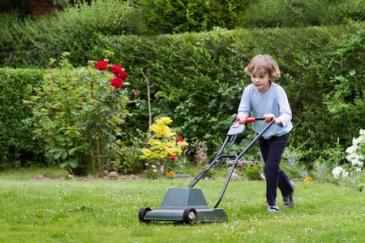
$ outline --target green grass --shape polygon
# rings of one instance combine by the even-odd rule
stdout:
[[[65,180],[61,179],[43,180],[30,179],[37,173],[44,172],[40,170],[0,173],[0,242],[365,242],[365,193],[329,184],[315,183],[311,185],[297,184],[296,191],[296,199],[297,207],[293,209],[282,209],[276,214],[270,214],[265,211],[264,182],[255,182],[233,181],[229,186],[221,205],[228,214],[229,221],[225,223],[184,225],[177,225],[169,223],[161,223],[139,224],[137,217],[138,209],[143,206],[158,207],[168,187],[177,186],[186,186],[190,180],[104,180],[100,179],[86,180]],[[197,184],[203,191],[211,206],[218,197],[223,183],[222,179],[216,180],[205,180]],[[62,176],[62,172],[51,170],[46,173]]]

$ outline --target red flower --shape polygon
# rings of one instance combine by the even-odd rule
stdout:
[[[184,138],[182,136],[178,136],[178,142],[184,142]]]
[[[124,71],[122,67],[118,65],[113,65],[111,68],[112,73],[118,77],[122,78],[123,79],[129,78],[128,77],[128,73]]]
[[[97,70],[108,70],[108,62],[103,60],[101,60],[97,62],[95,67],[96,67]]]
[[[114,88],[119,89],[122,87],[123,87],[124,83],[122,79],[120,77],[116,77],[112,79],[111,78],[110,83]]]
[[[171,160],[176,161],[177,158],[176,155],[174,155],[170,156],[170,158]]]

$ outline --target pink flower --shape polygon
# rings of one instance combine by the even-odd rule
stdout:
[[[112,73],[116,76],[121,78],[124,79],[128,78],[128,73],[124,71],[124,69],[120,66],[115,64],[115,66],[114,64],[111,68]]]
[[[160,173],[163,173],[164,171],[164,166],[162,164],[159,168]]]
[[[114,88],[119,89],[122,87],[123,87],[124,83],[122,79],[120,77],[116,77],[112,79],[111,78],[110,83]]]
[[[133,89],[132,90],[132,94],[134,95],[138,95],[140,92],[140,90],[135,88]]]
[[[98,70],[108,70],[108,62],[103,60],[101,60],[97,62],[95,68]]]

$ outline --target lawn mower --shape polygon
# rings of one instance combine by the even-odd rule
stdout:
[[[246,119],[245,123],[242,123],[237,119],[230,128],[222,145],[214,158],[193,180],[187,187],[183,188],[173,187],[174,188],[169,188],[161,204],[159,209],[153,210],[151,208],[147,207],[140,208],[138,215],[139,221],[145,223],[155,221],[166,221],[179,222],[189,224],[196,222],[222,222],[227,221],[227,215],[222,208],[218,208],[219,205],[225,193],[234,171],[240,159],[246,152],[270,127],[273,124],[274,120],[270,121],[258,135],[238,154],[227,154],[224,152],[227,146],[231,146],[243,133],[245,129],[245,124],[249,123],[253,123],[259,120],[264,120],[264,118],[250,118],[252,117]],[[213,208],[209,207],[201,189],[193,187],[207,174],[207,172],[211,169],[228,159],[232,159],[232,164],[227,175],[219,198]]]

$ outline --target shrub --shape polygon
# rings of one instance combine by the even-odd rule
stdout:
[[[263,171],[263,168],[259,161],[254,163],[248,164],[244,169],[244,175],[250,180],[261,180],[261,175]]]
[[[144,160],[141,159],[141,152],[139,147],[131,146],[126,146],[122,144],[114,148],[114,151],[117,152],[117,156],[115,156],[115,160],[110,162],[110,163],[107,169],[121,172],[125,174],[134,173],[139,173],[143,171],[144,169]]]
[[[215,27],[220,27],[230,29],[235,28],[239,14],[247,5],[252,0],[231,0],[215,1],[193,0],[180,1],[170,0],[157,0],[153,1],[147,0],[140,1],[140,5],[146,20],[148,28],[152,34],[174,33],[191,32],[197,32],[211,30]]]
[[[128,113],[126,106],[128,99],[127,92],[123,87],[123,80],[118,77],[114,77],[109,73],[103,70],[108,69],[108,63],[99,61],[96,66],[98,70],[91,66],[87,68],[75,69],[66,60],[61,61],[60,68],[48,71],[44,77],[44,82],[40,88],[36,89],[36,94],[26,103],[32,106],[33,117],[31,121],[35,126],[34,137],[44,143],[44,149],[47,157],[51,162],[56,163],[75,173],[83,173],[105,169],[106,165],[110,159],[108,153],[120,132],[119,125],[123,123]],[[114,65],[110,68],[114,74],[126,79],[126,73],[118,66]]]
[[[23,120],[31,116],[31,109],[23,105],[23,99],[27,99],[34,93],[34,89],[38,86],[44,72],[43,70],[19,69],[6,69],[0,69],[0,154],[0,169],[6,166],[25,165],[29,161],[35,161],[42,162],[42,157],[40,153],[40,145],[32,140],[31,132],[33,125],[24,123]]]
[[[107,0],[105,1],[94,1],[91,5],[83,4],[76,8],[66,8],[64,12],[60,12],[50,17],[45,17],[35,20],[27,19],[23,21],[15,21],[5,27],[0,29],[0,66],[19,67],[44,67],[48,65],[50,58],[59,58],[63,52],[70,52],[69,60],[76,66],[83,66],[87,61],[92,59],[92,48],[98,45],[99,35],[102,34],[112,35],[133,34],[141,33],[139,29],[144,25],[139,19],[139,15],[137,10],[123,1],[115,0]]]
[[[249,78],[243,73],[243,66],[253,56],[258,53],[269,53],[275,57],[279,63],[283,75],[278,81],[287,91],[293,113],[294,132],[291,142],[294,147],[300,146],[308,153],[305,160],[310,164],[319,156],[322,149],[336,143],[340,137],[340,144],[348,144],[351,138],[347,135],[352,134],[357,130],[355,123],[359,126],[362,113],[358,112],[358,118],[350,122],[351,126],[345,128],[347,133],[343,133],[344,125],[334,121],[326,103],[323,102],[329,93],[334,91],[333,83],[327,81],[336,74],[343,71],[345,67],[336,61],[339,57],[334,58],[337,48],[347,41],[347,37],[351,34],[359,36],[362,28],[360,23],[342,27],[289,29],[243,30],[229,31],[218,29],[208,33],[157,36],[153,37],[109,37],[105,38],[104,48],[108,48],[119,55],[115,55],[111,60],[121,63],[126,63],[137,68],[133,70],[131,75],[137,80],[144,80],[140,68],[149,76],[151,82],[152,100],[152,114],[160,114],[172,117],[177,125],[182,128],[183,135],[194,140],[202,139],[209,142],[208,147],[209,151],[215,151],[213,144],[218,145],[224,136],[233,119],[231,115],[235,113],[243,87],[249,83]],[[146,121],[148,112],[146,103],[142,102],[138,109],[140,121]],[[146,96],[146,88],[144,83],[139,82],[138,87],[141,91],[141,98]],[[350,63],[361,73],[361,66],[356,63]],[[329,68],[331,62],[340,69]],[[365,87],[360,82],[359,87]]]
[[[125,64],[130,73],[130,78],[140,92],[133,98],[140,101],[129,107],[136,116],[128,117],[123,128],[123,141],[132,140],[137,128],[145,132],[148,128],[148,109],[145,76],[150,80],[152,111],[153,115],[172,117],[177,127],[181,127],[181,134],[192,141],[207,140],[207,148],[210,153],[219,146],[234,118],[242,90],[250,81],[243,71],[243,66],[250,58],[258,53],[269,53],[277,59],[283,74],[278,82],[286,89],[293,113],[294,128],[291,138],[291,146],[300,149],[304,154],[302,161],[310,167],[318,157],[327,157],[323,152],[337,143],[342,150],[351,143],[352,138],[358,131],[365,119],[363,100],[365,87],[364,62],[361,54],[365,45],[364,24],[352,23],[346,26],[330,27],[300,28],[296,29],[284,28],[227,31],[220,29],[205,33],[141,37],[135,36],[113,36],[103,37],[102,43],[93,50],[95,56],[103,56],[104,50],[109,50],[111,62]]]
[[[365,12],[365,0],[308,0],[304,1],[298,0],[260,0],[250,4],[250,5],[243,10],[238,23],[238,26],[247,27],[281,27],[325,25],[334,25],[343,24],[350,20],[361,21],[365,20],[364,14]]]
[[[147,165],[156,173],[159,167],[162,174],[166,168],[172,167],[168,164],[174,163],[177,159],[183,152],[183,148],[188,145],[186,141],[180,136],[176,138],[176,133],[172,131],[169,127],[172,121],[170,117],[162,117],[157,119],[150,127],[149,129],[152,133],[148,140],[148,146],[141,149],[142,155],[141,157],[147,161]],[[151,170],[148,167],[147,170]]]

